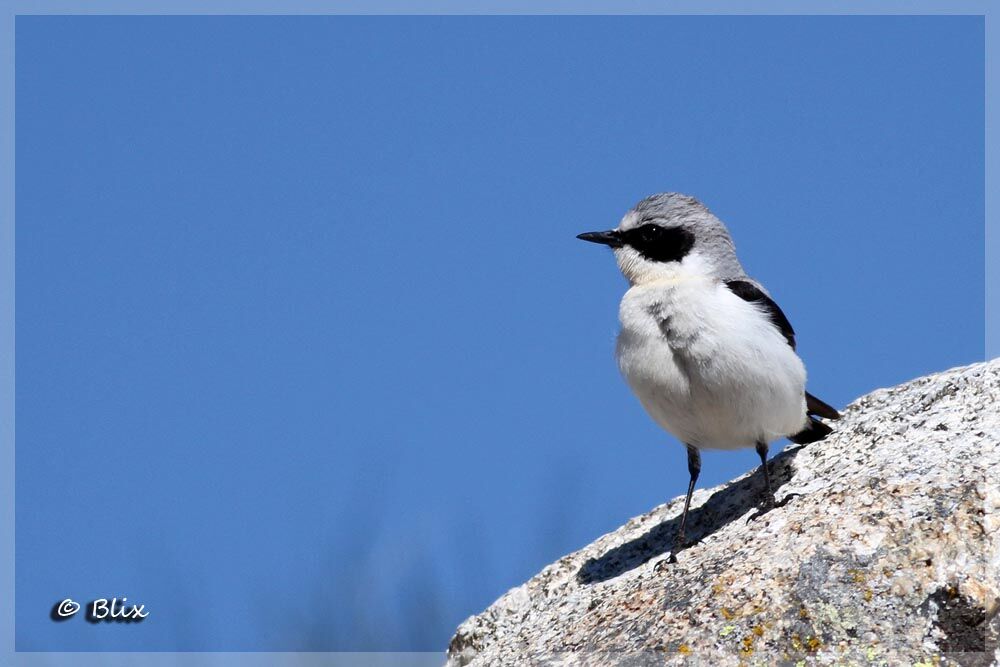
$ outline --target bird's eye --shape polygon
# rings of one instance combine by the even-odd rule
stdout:
[[[647,224],[639,227],[640,237],[644,243],[654,243],[663,238],[663,228],[653,224]]]

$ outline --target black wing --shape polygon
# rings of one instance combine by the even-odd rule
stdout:
[[[764,309],[772,323],[779,329],[793,350],[796,348],[794,331],[787,318],[773,299],[768,296],[752,283],[741,280],[726,281],[727,288],[742,299],[746,301],[760,304]],[[840,419],[841,416],[838,411],[821,400],[806,392],[807,414],[833,420]],[[818,439],[824,437],[830,430],[820,434],[817,429],[813,429]],[[829,428],[819,424],[824,430]]]
[[[728,289],[737,296],[746,301],[760,304],[765,310],[772,323],[776,325],[794,351],[796,345],[794,331],[789,321],[774,300],[753,284],[747,281],[739,280],[732,280],[725,283]]]

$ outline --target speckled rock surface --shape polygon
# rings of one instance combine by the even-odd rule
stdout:
[[[449,647],[448,667],[469,665],[870,664],[999,664],[1000,594],[1000,359],[921,378],[897,387],[875,391],[849,405],[834,434],[819,444],[789,447],[771,463],[779,500],[796,493],[789,502],[749,523],[762,481],[755,472],[722,486],[695,492],[687,535],[694,542],[679,553],[676,564],[667,560],[684,498],[679,497],[556,562],[460,626]]]

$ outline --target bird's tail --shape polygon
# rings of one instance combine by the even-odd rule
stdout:
[[[823,439],[833,431],[831,427],[811,416],[810,415],[808,425],[800,432],[787,437],[790,441],[796,444],[806,444],[818,441]]]
[[[787,438],[792,442],[798,444],[806,444],[822,440],[833,431],[831,427],[817,419],[817,416],[836,421],[842,417],[836,409],[805,391],[806,410],[808,422],[805,428],[801,431]]]
[[[837,420],[842,417],[837,410],[816,397],[805,391],[805,396],[808,415],[813,415],[833,420]]]

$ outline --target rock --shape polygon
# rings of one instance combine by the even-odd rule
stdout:
[[[771,462],[777,497],[791,501],[752,521],[763,480],[755,471],[725,485],[695,492],[688,528],[689,546],[667,562],[684,498],[678,497],[552,564],[459,627],[448,648],[448,667],[471,665],[848,664],[940,664],[987,665],[1000,663],[997,641],[1000,613],[1000,359],[920,378],[894,388],[878,390],[853,402],[826,441],[788,448]]]

